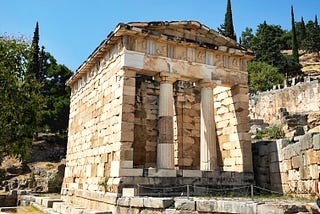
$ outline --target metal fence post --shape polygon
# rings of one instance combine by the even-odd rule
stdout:
[[[190,193],[190,189],[188,184],[187,186],[187,197],[189,200]]]
[[[254,191],[253,187],[254,189],[253,184],[250,185],[251,193],[251,200],[253,200],[254,195]]]

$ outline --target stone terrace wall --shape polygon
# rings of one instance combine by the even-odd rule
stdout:
[[[259,93],[250,97],[249,107],[251,119],[263,119],[266,123],[273,124],[279,124],[280,122],[278,117],[280,108],[286,108],[290,114],[303,113],[320,112],[320,85],[318,79],[310,82],[305,82],[286,88]]]
[[[317,178],[320,171],[320,134],[310,133],[301,137],[299,141],[295,143],[290,143],[286,140],[278,140],[275,142],[258,142],[253,144],[253,161],[256,185],[279,192],[296,194],[301,195],[314,193],[314,183]]]

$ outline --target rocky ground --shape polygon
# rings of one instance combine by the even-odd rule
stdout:
[[[65,159],[66,151],[66,145],[61,144],[52,142],[47,142],[44,140],[37,140],[39,141],[34,141],[30,155],[27,161],[21,162],[17,158],[11,157],[5,157],[0,167],[1,168],[5,169],[6,173],[5,175],[5,179],[0,187],[2,187],[2,191],[7,191],[15,189],[26,189],[30,190],[34,192],[59,192],[63,178],[64,174]]]

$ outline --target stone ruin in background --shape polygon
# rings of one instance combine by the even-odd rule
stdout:
[[[88,207],[101,207],[106,206],[100,196],[104,191],[117,196],[124,194],[139,195],[155,193],[146,187],[162,187],[173,188],[171,194],[175,194],[174,187],[181,185],[215,186],[238,186],[247,185],[253,182],[253,174],[251,150],[251,138],[249,133],[248,108],[247,61],[253,58],[252,53],[244,49],[235,42],[223,36],[196,21],[183,21],[179,22],[136,22],[118,25],[79,68],[67,83],[72,89],[65,176],[61,193],[67,201],[84,204]]]

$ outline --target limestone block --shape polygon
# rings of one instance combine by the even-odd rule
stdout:
[[[175,201],[175,208],[178,210],[183,210],[194,211],[195,209],[195,201],[187,199],[181,199],[177,198]]]
[[[61,202],[63,202],[63,200],[59,199],[45,198],[41,201],[41,205],[45,207],[46,208],[52,208],[54,203]]]
[[[306,154],[305,157],[306,157],[306,161],[305,161],[307,165],[316,164],[318,162],[319,158],[317,155],[317,152],[315,150],[309,149]]]
[[[86,177],[90,177],[91,175],[91,165],[86,165],[85,168],[85,175]]]
[[[234,158],[226,158],[223,160],[224,166],[234,166],[236,161],[236,159]]]
[[[217,211],[217,201],[213,200],[196,200],[196,210],[199,212],[205,212],[212,213],[216,211]]]
[[[283,209],[282,208],[277,206],[278,205],[263,204],[259,204],[258,206],[257,204],[256,214],[277,214],[284,213]]]
[[[296,156],[292,158],[292,168],[294,169],[298,169],[299,167],[303,167],[303,160],[302,156]]]
[[[120,177],[123,176],[136,176],[138,177],[143,175],[143,169],[129,169],[121,168],[118,175],[117,176],[117,173],[115,177],[120,176]],[[111,173],[110,174],[111,176]]]
[[[224,99],[223,99],[221,103],[223,104],[221,105],[227,106],[231,104],[233,104],[233,98],[232,97],[228,97]]]
[[[311,148],[312,148],[313,139],[312,135],[313,137],[313,133],[308,133],[304,135],[303,136],[300,140],[301,146],[301,150],[307,150]]]
[[[300,179],[300,175],[298,170],[293,170],[295,169],[291,170],[288,170],[288,180],[291,181],[296,181]]]
[[[237,157],[235,158],[236,164],[237,165],[243,165],[244,163],[244,161],[242,157]]]
[[[313,146],[314,150],[320,150],[320,134],[317,134],[313,136]]]
[[[235,149],[235,147],[233,143],[229,142],[225,142],[222,144],[222,148],[225,150],[230,150]]]
[[[183,170],[183,177],[202,177],[202,173],[201,170]]]
[[[48,197],[35,197],[35,203],[41,205],[43,200],[46,199],[51,199]]]
[[[218,115],[222,115],[228,113],[229,111],[228,107],[226,107],[222,106],[221,108],[217,109],[216,115],[217,114]]]
[[[122,197],[132,197],[136,196],[136,189],[134,188],[123,188],[122,191]]]
[[[146,197],[148,198],[144,198],[144,207],[158,209],[168,208],[170,206],[174,203],[173,199],[169,198],[158,198]]]
[[[230,150],[230,156],[233,157],[242,157],[242,150],[240,149],[232,149],[234,150]]]
[[[279,163],[279,172],[283,173],[281,172],[287,172],[289,170],[287,161],[282,161],[280,162]]]
[[[311,178],[309,168],[308,166],[303,166],[299,168],[300,178],[300,179],[307,180],[305,179],[309,179]]]
[[[132,199],[131,197],[130,205],[133,207],[142,207],[144,206],[144,202],[143,198],[139,197],[133,197]]]
[[[173,169],[163,169],[149,168],[148,171],[148,176],[151,177],[176,177],[176,175],[177,171]]]
[[[292,159],[288,159],[290,160],[286,160],[284,161],[287,165],[288,170],[294,169],[292,167]]]
[[[318,179],[319,173],[319,168],[317,164],[313,164],[308,166],[309,168],[310,175],[312,180]]]

